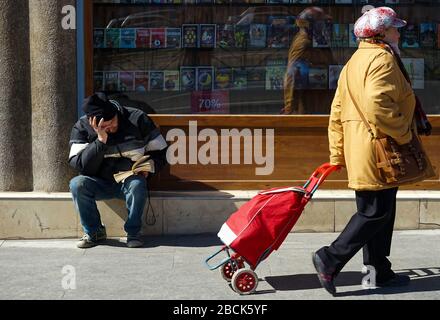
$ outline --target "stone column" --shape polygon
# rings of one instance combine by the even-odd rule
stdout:
[[[34,190],[47,192],[68,191],[68,183],[73,174],[67,163],[69,154],[68,143],[71,129],[77,118],[76,77],[76,30],[64,30],[62,26],[63,13],[62,8],[67,5],[77,6],[74,0],[29,0],[30,40],[31,73],[32,77],[31,87],[32,105],[32,139],[33,181]]]
[[[0,7],[0,191],[32,191],[32,157],[31,134],[30,73],[29,48],[29,33],[28,4],[27,0],[2,0]]]

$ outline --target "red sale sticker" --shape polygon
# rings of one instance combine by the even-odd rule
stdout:
[[[199,113],[203,113],[205,114],[209,113],[220,114],[229,114],[229,91],[193,91],[191,98],[191,108],[193,114]]]

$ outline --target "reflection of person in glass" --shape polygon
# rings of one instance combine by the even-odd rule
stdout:
[[[331,17],[324,12],[322,8],[316,7],[308,7],[299,14],[295,22],[299,29],[293,39],[289,49],[287,71],[284,78],[284,107],[281,111],[282,114],[324,113],[328,113],[328,108],[324,102],[326,96],[330,102],[331,98],[327,90],[320,92],[318,96],[314,92],[304,91],[310,89],[308,80],[309,74],[309,67],[314,66],[321,67],[326,69],[333,61],[329,45],[330,38],[328,32],[325,32]],[[313,27],[319,31],[320,37],[313,37]],[[313,48],[313,38],[317,39],[316,47],[324,47],[317,50]],[[324,87],[327,88],[327,83]],[[322,94],[326,95],[323,98]]]

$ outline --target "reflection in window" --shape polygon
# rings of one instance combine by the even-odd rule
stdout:
[[[94,0],[94,50],[94,90],[107,92],[131,105],[144,109],[151,113],[176,114],[328,114],[341,69],[358,47],[353,32],[353,24],[360,15],[365,4],[391,6],[410,23],[402,32],[401,41],[403,61],[412,79],[412,84],[428,113],[440,114],[440,103],[435,94],[440,88],[439,28],[440,4],[403,0],[398,1],[346,0],[292,0],[278,1],[260,0],[232,1],[136,0],[100,1]]]

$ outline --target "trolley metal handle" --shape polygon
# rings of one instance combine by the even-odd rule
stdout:
[[[315,192],[318,188],[332,172],[341,170],[341,166],[337,165],[332,165],[329,163],[325,163],[315,170],[309,179],[305,184],[303,187],[306,191],[306,193],[305,197],[309,199],[310,198],[312,197]]]
[[[226,246],[223,246],[222,248],[207,258],[205,261],[206,266],[211,270],[212,270],[216,269],[225,264],[231,260],[231,258],[228,251]],[[216,256],[222,251],[226,251],[228,255],[228,257],[227,257],[217,264],[213,266],[211,266],[208,262]]]

